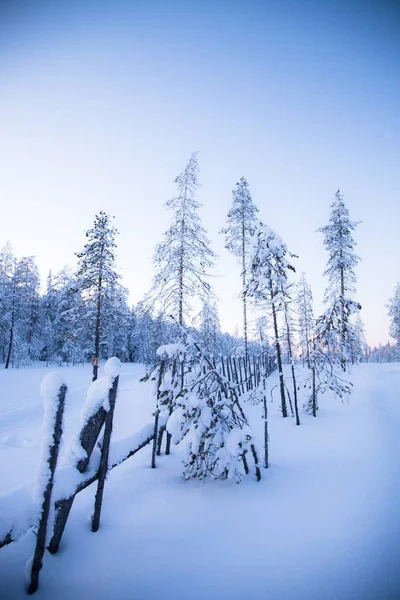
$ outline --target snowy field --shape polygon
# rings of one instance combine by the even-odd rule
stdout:
[[[301,427],[296,427],[293,419],[282,419],[278,413],[278,401],[270,405],[270,469],[262,471],[261,483],[247,477],[240,486],[230,481],[209,482],[204,485],[182,480],[178,447],[170,457],[160,456],[157,470],[150,469],[150,446],[110,472],[106,485],[100,530],[92,534],[88,518],[93,508],[95,489],[93,485],[77,496],[57,555],[45,554],[37,598],[49,600],[207,599],[304,600],[396,600],[400,599],[400,364],[359,365],[353,372],[354,391],[348,403],[322,396],[318,419],[303,415]],[[5,494],[15,487],[34,480],[40,452],[42,402],[39,391],[41,378],[49,371],[42,367],[20,370],[0,371],[0,494]],[[115,415],[114,440],[124,437],[151,421],[153,405],[147,385],[137,382],[143,368],[137,365],[123,365]],[[16,542],[0,550],[0,599],[24,599],[24,567],[34,548],[35,536],[30,531]],[[65,440],[77,432],[86,390],[91,380],[90,366],[63,369],[69,386],[65,419]],[[261,407],[243,406],[250,418],[262,454],[263,426]],[[270,385],[276,385],[275,374]]]

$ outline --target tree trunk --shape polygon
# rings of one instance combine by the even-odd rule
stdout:
[[[292,347],[291,343],[290,334],[289,324],[287,312],[288,309],[285,303],[284,309],[285,311],[285,318],[287,339],[289,359],[290,359],[292,379],[293,383],[294,396],[294,400],[296,420],[296,425],[299,426],[300,424],[298,406],[297,387],[294,367],[293,358]]]
[[[15,278],[14,276],[13,287],[12,310],[11,320],[11,324],[9,342],[6,363],[4,368],[8,369],[11,357],[13,341],[14,334],[15,316],[15,305],[16,289],[16,285]]]
[[[285,392],[283,375],[281,351],[279,339],[277,319],[275,303],[273,297],[272,282],[270,279],[271,308],[272,307],[273,322],[275,339],[279,377],[280,391],[281,400],[282,416],[287,418],[287,409],[285,397]]]
[[[243,322],[244,338],[245,362],[247,368],[248,354],[248,343],[247,320],[247,310],[246,287],[246,249],[245,228],[244,215],[243,213],[242,222],[242,280],[243,314]]]
[[[95,354],[94,358],[98,361],[99,357],[100,347],[100,333],[101,311],[101,293],[102,279],[100,274],[99,281],[99,289],[97,301],[96,328],[95,326]],[[98,376],[98,364],[93,364],[93,376],[92,381],[97,380]]]

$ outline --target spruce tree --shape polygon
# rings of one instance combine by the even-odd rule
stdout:
[[[13,254],[11,245],[8,241],[0,253],[0,333],[1,355],[1,361],[5,363],[7,369],[9,361],[8,357],[10,344],[10,330],[13,331],[12,323],[13,315],[13,303],[14,281],[13,279],[15,270],[16,260]]]
[[[13,270],[10,274],[10,280],[8,310],[8,338],[5,368],[8,369],[11,359],[18,367],[39,358],[40,352],[39,309],[39,291],[40,281],[37,267],[33,257],[23,257],[18,262],[14,262]]]
[[[210,286],[207,281],[208,273],[214,263],[215,256],[211,248],[197,211],[201,205],[195,198],[195,192],[199,186],[198,179],[198,165],[197,154],[193,153],[183,172],[175,180],[178,190],[178,195],[165,203],[173,213],[171,226],[164,234],[162,242],[157,245],[154,257],[156,272],[152,283],[151,297],[165,314],[172,314],[182,327],[185,318],[191,313],[191,307],[190,299],[194,298],[200,299],[210,294]]]
[[[93,381],[97,379],[98,369],[96,362],[100,356],[100,346],[101,336],[107,317],[112,306],[112,302],[119,277],[116,271],[115,262],[115,237],[118,232],[111,224],[111,216],[101,210],[95,217],[94,226],[86,232],[87,242],[81,252],[76,254],[79,260],[77,275],[77,289],[83,296],[88,312],[92,320],[92,328],[94,340],[94,348]]]
[[[397,283],[394,292],[393,297],[389,301],[387,305],[390,321],[390,325],[389,332],[391,336],[396,342],[396,349],[397,357],[400,358],[400,283]]]
[[[361,259],[353,252],[356,244],[353,238],[353,232],[359,222],[350,221],[349,212],[343,200],[343,196],[338,189],[335,195],[335,199],[331,206],[329,224],[317,230],[324,235],[323,243],[329,254],[327,267],[324,273],[328,278],[329,282],[325,293],[324,302],[332,307],[338,302],[341,307],[342,315],[339,324],[340,328],[337,334],[337,350],[340,354],[342,370],[346,370],[348,359],[347,347],[348,339],[348,324],[346,308],[346,303],[355,292],[356,275],[354,270]]]
[[[199,336],[202,349],[209,357],[218,355],[218,344],[221,331],[217,307],[214,298],[207,298],[203,300],[203,306],[199,316],[200,321]]]
[[[303,364],[303,366],[305,361],[310,369],[310,360],[311,342],[313,335],[314,320],[313,307],[313,298],[311,289],[306,278],[305,273],[302,273],[300,280],[297,287],[297,298],[296,296],[299,329],[299,340],[301,349]]]
[[[267,226],[260,223],[255,232],[255,239],[251,259],[250,275],[247,287],[247,295],[271,308],[278,368],[282,415],[287,418],[287,410],[285,394],[285,387],[283,373],[281,344],[278,326],[278,310],[282,308],[287,287],[288,277],[288,271],[296,271],[288,259],[295,256],[290,253],[280,237]]]
[[[241,266],[242,292],[243,314],[243,326],[244,346],[246,361],[248,354],[248,335],[247,312],[247,275],[250,241],[257,225],[257,215],[258,209],[253,202],[250,192],[247,180],[242,176],[232,193],[232,205],[227,216],[227,226],[220,231],[225,235],[225,246],[232,254],[238,258]]]

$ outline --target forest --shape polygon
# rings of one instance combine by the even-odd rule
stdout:
[[[358,223],[351,221],[341,192],[337,191],[332,205],[329,224],[319,230],[327,256],[325,304],[328,310],[322,315],[314,317],[312,293],[305,274],[296,272],[296,256],[288,250],[280,237],[263,224],[246,179],[241,176],[232,193],[232,204],[220,233],[224,235],[226,247],[238,260],[238,293],[241,297],[243,309],[241,334],[236,330],[234,335],[221,331],[218,314],[218,302],[210,281],[210,272],[217,258],[211,248],[200,219],[196,190],[198,186],[198,158],[194,153],[176,181],[177,196],[164,204],[171,215],[171,224],[154,251],[154,276],[152,286],[142,301],[133,306],[128,304],[128,290],[123,286],[116,259],[118,232],[113,225],[113,217],[101,210],[95,217],[93,227],[86,232],[86,244],[76,253],[77,268],[66,267],[57,273],[50,272],[43,287],[34,256],[15,257],[8,241],[0,252],[0,359],[5,367],[22,367],[37,361],[53,364],[75,364],[117,356],[123,361],[149,364],[155,360],[157,347],[179,339],[179,330],[171,317],[195,333],[203,348],[212,356],[238,355],[268,351],[284,363],[310,361],[310,353],[322,327],[337,331],[336,340],[323,338],[332,353],[353,364],[362,361],[391,362],[399,359],[400,327],[400,286],[399,282],[387,306],[391,320],[390,334],[397,343],[370,348],[366,342],[360,310],[355,317],[346,302],[355,298],[356,269],[359,258],[356,254],[353,233]],[[278,280],[266,283],[271,262],[281,261]],[[265,248],[271,248],[270,256],[265,256]]]

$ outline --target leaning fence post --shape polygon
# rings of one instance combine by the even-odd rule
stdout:
[[[95,414],[91,416],[80,432],[79,437],[80,444],[84,450],[86,454],[85,458],[79,459],[76,464],[76,468],[80,473],[84,473],[87,468],[91,456],[97,440],[105,420],[106,412],[102,405]],[[55,554],[58,550],[59,546],[74,500],[75,496],[71,495],[70,497],[58,500],[55,507],[55,516],[53,528],[53,534],[48,547],[50,553]]]
[[[100,462],[98,483],[95,500],[94,512],[92,518],[92,531],[96,532],[99,527],[104,487],[106,477],[108,469],[108,462],[110,442],[112,431],[114,411],[119,379],[118,374],[114,379],[113,384],[109,391],[109,407],[105,417],[105,427],[102,447],[101,450],[101,458]]]
[[[32,558],[32,565],[30,567],[29,583],[27,580],[27,590],[29,594],[33,594],[37,590],[39,582],[39,574],[42,567],[46,541],[47,525],[49,515],[54,478],[58,455],[60,441],[62,434],[62,425],[65,397],[67,389],[66,385],[58,380],[57,384],[58,390],[57,396],[55,395],[54,385],[56,382],[54,378],[54,373],[50,373],[43,381],[41,390],[45,400],[43,455],[47,454],[47,473],[45,473],[47,479],[44,491],[39,525],[36,542],[35,552]],[[49,434],[45,429],[51,424],[54,425],[50,441],[45,439]],[[50,445],[45,446],[46,442]]]

